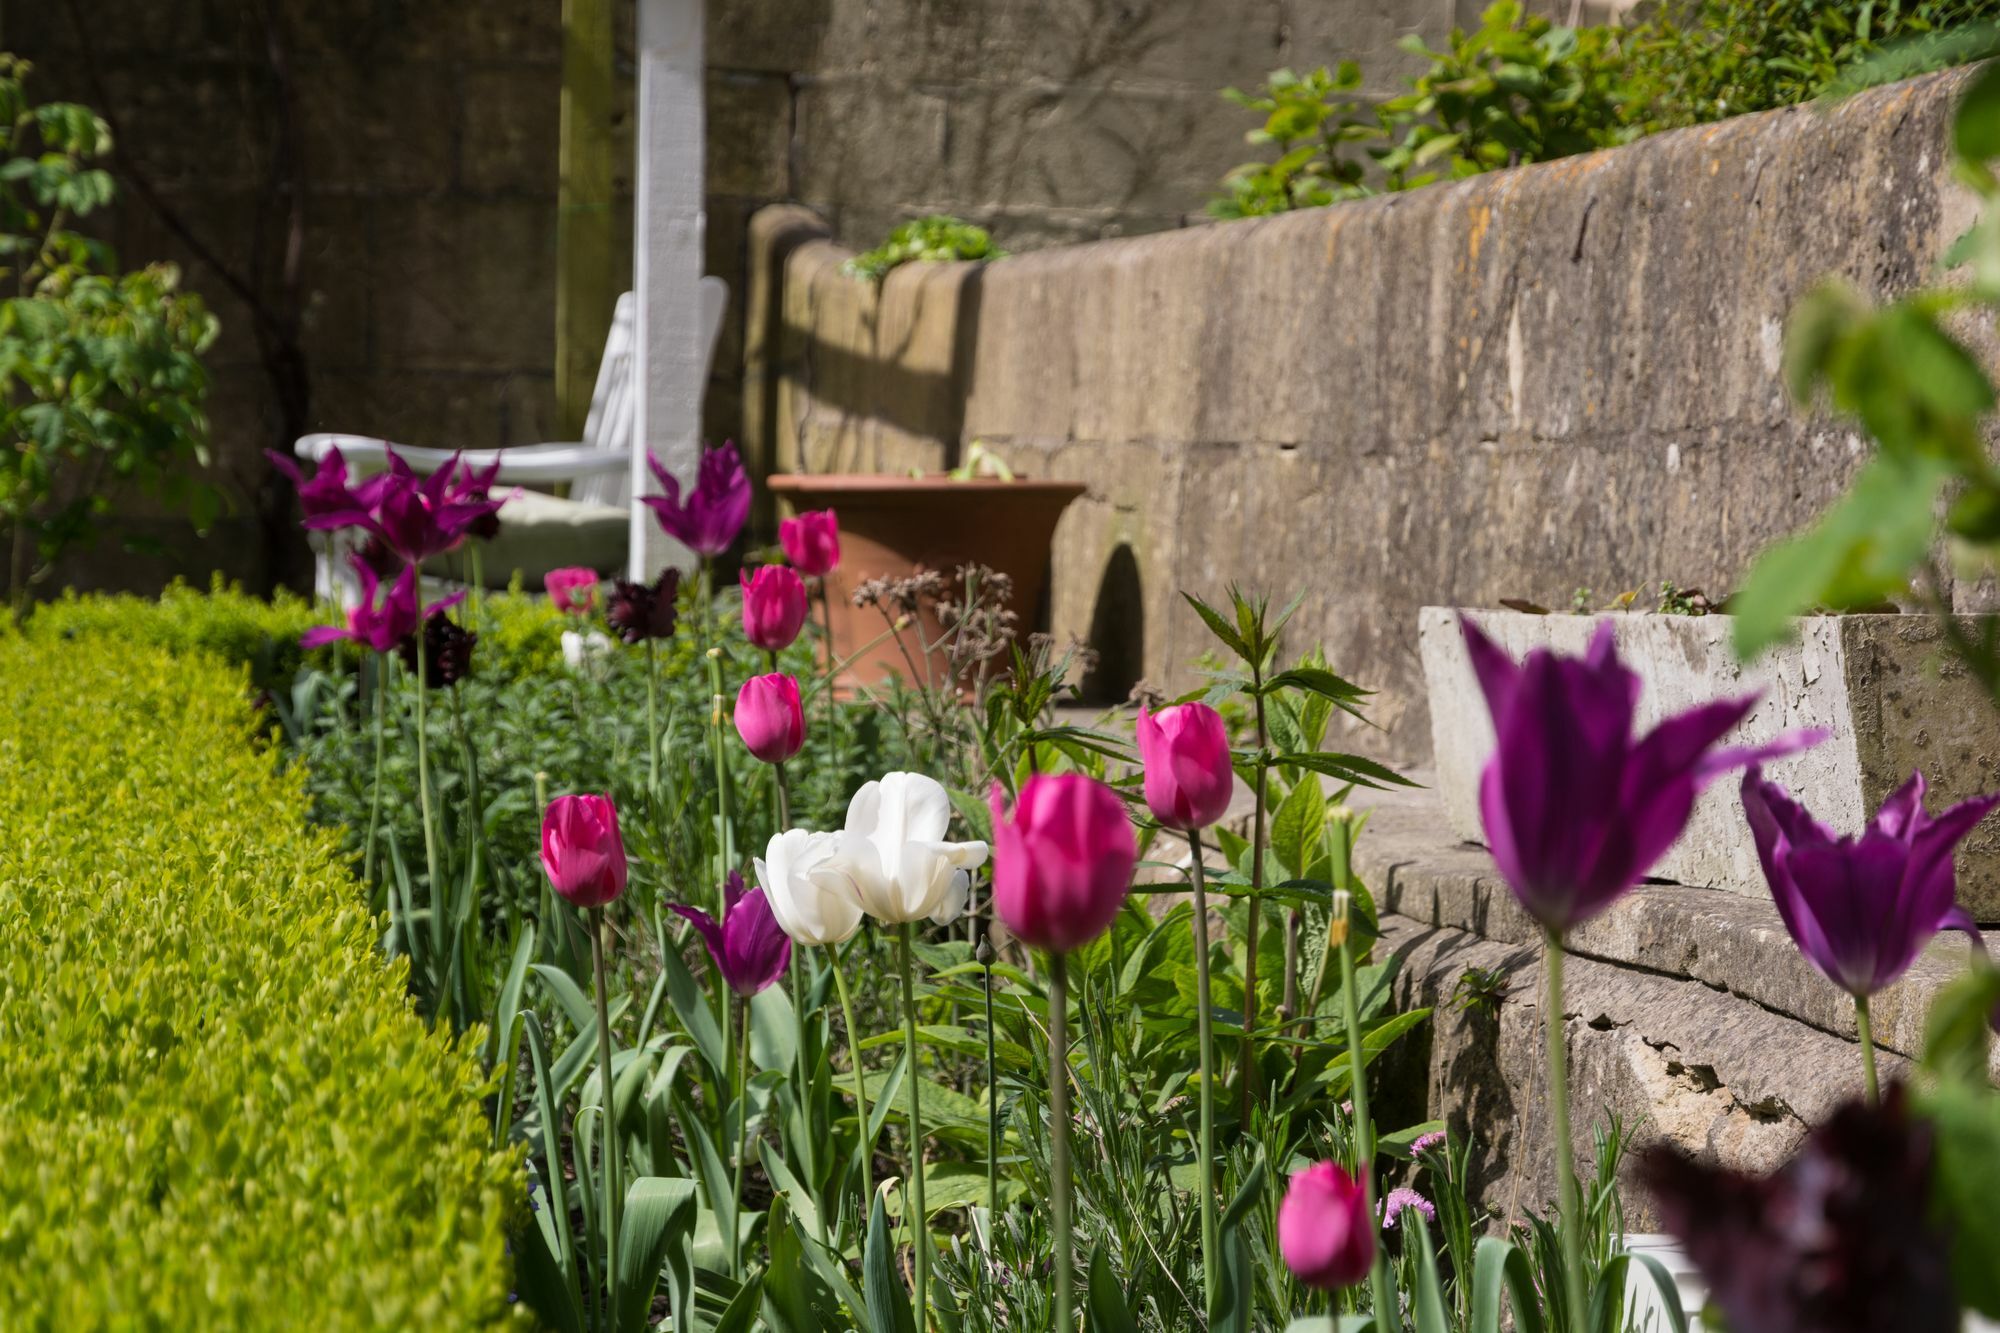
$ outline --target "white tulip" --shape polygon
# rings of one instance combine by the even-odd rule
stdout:
[[[796,943],[808,946],[839,944],[854,935],[863,914],[852,871],[840,855],[843,835],[791,829],[771,836],[763,858],[753,860],[755,874],[780,928]]]
[[[952,810],[944,786],[926,775],[895,771],[864,785],[851,800],[839,855],[853,874],[862,908],[886,924],[900,924],[962,911],[969,885],[969,872],[986,862],[989,847],[983,841],[945,842]]]

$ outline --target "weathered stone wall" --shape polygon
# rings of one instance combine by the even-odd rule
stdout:
[[[1417,648],[1417,607],[1523,597],[1565,606],[1574,588],[1731,587],[1759,547],[1809,521],[1844,485],[1864,451],[1848,425],[1798,410],[1778,376],[1784,319],[1800,296],[1828,273],[1887,294],[1926,278],[1970,214],[1944,171],[1946,117],[1963,76],[1947,74],[1875,91],[1828,111],[1803,107],[1652,138],[1626,148],[1318,211],[1051,250],[983,265],[905,267],[875,290],[840,276],[842,251],[795,215],[774,211],[753,228],[753,271],[764,278],[746,390],[762,458],[786,469],[935,467],[978,438],[1029,472],[1088,483],[1057,534],[1052,618],[1058,633],[1142,646],[1128,672],[1182,684],[1206,635],[1177,592],[1219,597],[1231,580],[1281,598],[1304,589],[1295,640],[1323,642],[1337,670],[1381,691],[1372,711],[1397,756],[1414,760],[1430,749]]]
[[[990,225],[1009,249],[1171,228],[1198,214],[1221,173],[1243,158],[1247,116],[1218,98],[1225,84],[1251,85],[1272,68],[1362,60],[1370,98],[1389,92],[1412,60],[1393,46],[1407,32],[1435,41],[1479,9],[1471,0],[1051,0],[709,0],[708,268],[745,292],[747,219],[773,200],[801,200],[862,246],[907,216],[949,210]],[[481,446],[547,439],[556,431],[552,377],[560,25],[559,0],[285,0],[274,6],[298,126],[290,160],[305,184],[307,229],[299,261],[310,428],[337,428],[426,443]],[[272,228],[288,199],[272,191],[274,157],[287,150],[263,14],[257,0],[0,0],[0,43],[37,61],[41,94],[87,100],[111,116],[131,157],[200,242],[267,295],[280,284],[284,246]],[[302,552],[259,450],[281,442],[282,413],[260,361],[249,310],[130,189],[100,228],[130,262],[175,258],[222,317],[225,333],[212,358],[218,474],[239,507],[213,541],[193,544],[183,526],[134,511],[120,530],[164,541],[164,562],[133,561],[113,547],[67,571],[74,583],[144,583],[166,571],[295,576]],[[704,423],[714,439],[739,432],[744,303],[738,298],[724,330]],[[620,162],[630,162],[631,0],[620,0]],[[618,183],[619,256],[630,264],[629,167]]]

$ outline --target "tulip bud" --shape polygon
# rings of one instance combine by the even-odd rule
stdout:
[[[1326,1160],[1294,1174],[1278,1212],[1279,1249],[1287,1266],[1304,1285],[1323,1291],[1356,1285],[1366,1278],[1374,1259],[1375,1237],[1363,1186],[1338,1165]]]
[[[833,509],[818,511],[807,511],[780,523],[779,538],[787,559],[804,576],[823,577],[837,567],[841,556],[837,518]]]
[[[1144,770],[1144,793],[1149,810],[1167,827],[1186,831],[1207,827],[1221,819],[1229,804],[1234,780],[1226,728],[1220,715],[1212,708],[1199,702],[1168,707],[1154,714],[1141,706],[1136,725],[1137,746]]]
[[[557,894],[578,907],[600,907],[620,896],[627,884],[628,866],[614,804],[608,796],[598,795],[559,796],[547,806],[543,821],[541,851],[543,866]]]
[[[1344,945],[1348,939],[1350,925],[1351,895],[1348,890],[1337,890],[1332,894],[1328,930],[1329,942],[1336,947]]]
[[[1125,898],[1137,857],[1136,837],[1122,801],[1108,786],[1080,774],[1030,777],[1012,811],[1006,811],[998,785],[991,792],[994,830],[994,907],[1011,932],[1031,946],[1065,953],[1093,940],[1112,924]]]
[[[803,581],[796,571],[781,565],[765,565],[753,575],[742,575],[742,614],[745,634],[753,645],[771,652],[779,651],[791,645],[801,630],[808,613],[808,599]]]
[[[735,711],[735,725],[745,745],[755,757],[766,763],[777,764],[790,759],[802,748],[805,732],[800,692],[797,681],[789,675],[778,673],[747,678],[740,690]]]

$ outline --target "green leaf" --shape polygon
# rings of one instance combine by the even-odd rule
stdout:
[[[863,1293],[866,1304],[870,1333],[916,1333],[909,1297],[898,1276],[895,1260],[895,1246],[891,1238],[882,1196],[878,1190],[871,1205],[863,1262]]]
[[[1242,635],[1221,614],[1193,595],[1184,591],[1182,595],[1214,635],[1235,654],[1246,662],[1251,662],[1252,657],[1250,646]]]
[[[1222,1215],[1219,1231],[1219,1242],[1223,1250],[1220,1289],[1212,1298],[1211,1327],[1218,1333],[1252,1333],[1254,1325],[1256,1269],[1244,1231],[1246,1218],[1261,1204],[1266,1172],[1261,1156]]]
[[[1658,1333],[1688,1333],[1688,1317],[1682,1306],[1677,1283],[1662,1263],[1651,1254],[1631,1254],[1626,1257],[1643,1271],[1654,1287],[1666,1316],[1667,1327]]]
[[[1472,1314],[1469,1333],[1500,1333],[1511,1302],[1515,1333],[1542,1333],[1543,1325],[1540,1302],[1535,1288],[1533,1271],[1527,1256],[1514,1242],[1491,1236],[1481,1237],[1474,1251]]]
[[[675,1327],[690,1327],[694,1296],[691,1248],[697,1210],[695,1185],[692,1181],[648,1176],[634,1180],[627,1191],[620,1233],[620,1249],[614,1305],[620,1330],[644,1330],[654,1291],[664,1266],[667,1272]]]
[[[1306,778],[1299,781],[1279,805],[1272,822],[1270,841],[1272,852],[1293,878],[1302,876],[1307,861],[1319,843],[1325,822],[1325,801],[1317,779]]]
[[[1411,1301],[1417,1333],[1451,1333],[1450,1322],[1446,1314],[1446,1304],[1431,1237],[1422,1212],[1412,1207],[1402,1214],[1410,1226],[1410,1244],[1415,1252],[1416,1263],[1415,1286]]]
[[[1329,752],[1279,754],[1274,762],[1280,766],[1304,768],[1350,783],[1379,790],[1387,785],[1418,787],[1422,785],[1376,761],[1352,754]]]
[[[1927,1018],[1921,1064],[1925,1070],[1941,1079],[1977,1084],[1985,1081],[1991,1040],[1990,1016],[2000,1002],[2000,968],[1977,966],[1953,981],[1932,1002]]]
[[[1756,561],[1744,586],[1732,600],[1735,648],[1740,659],[1748,660],[1792,634],[1791,618],[1818,606],[1837,608],[1876,603],[1905,588],[1912,567],[1925,556],[1935,529],[1934,506],[1937,493],[1951,473],[1950,466],[1932,458],[1878,456],[1861,470],[1848,494],[1807,531],[1767,549]]]
[[[2000,66],[1987,66],[1961,96],[1953,118],[1953,149],[1958,156],[1969,163],[1982,163],[2000,155]]]
[[[1957,1293],[1967,1306],[1988,1317],[2000,1317],[2000,1265],[1994,1265],[1993,1256],[2000,1253],[2000,1097],[1984,1086],[1955,1081],[1941,1086],[1924,1099],[1936,1133],[1936,1166],[1932,1174],[1938,1209],[1950,1223],[1952,1270]]]
[[[1132,1317],[1130,1303],[1112,1271],[1104,1246],[1100,1241],[1093,1249],[1088,1269],[1086,1308],[1088,1333],[1138,1333],[1138,1326]]]
[[[669,943],[663,942],[660,952],[661,964],[668,983],[668,1000],[713,1075],[719,1079],[729,1066],[724,1040],[708,1002],[678,953]]]

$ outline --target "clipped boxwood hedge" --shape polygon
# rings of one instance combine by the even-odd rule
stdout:
[[[492,1150],[478,1099],[488,1088],[473,1042],[429,1031],[410,1010],[400,969],[385,964],[332,830],[309,827],[301,782],[256,745],[242,669],[94,634],[67,641],[0,635],[0,1329],[470,1328],[507,1320],[511,1269],[504,1242],[524,1185],[519,1161]]]

